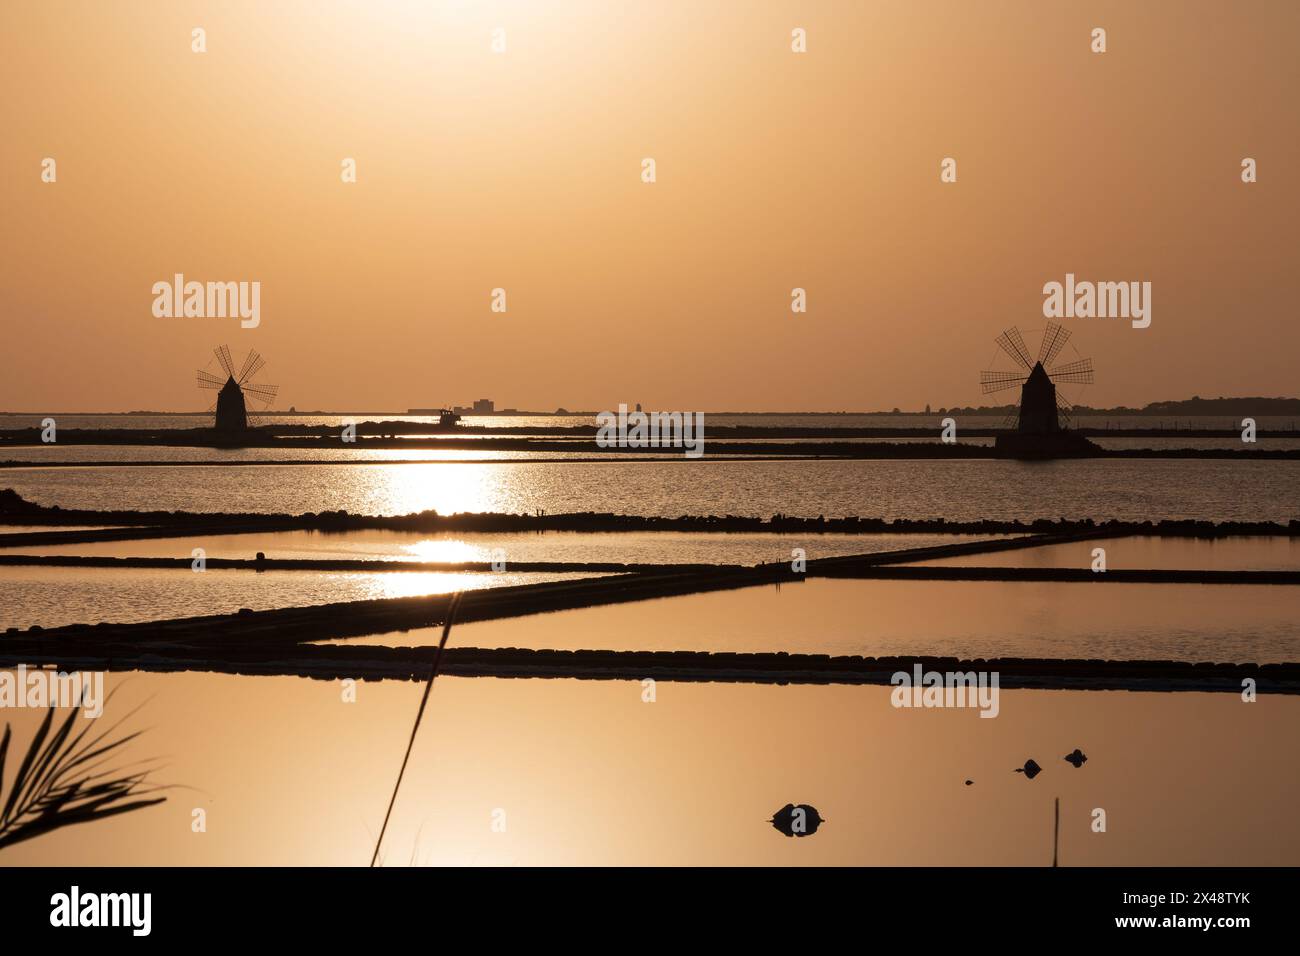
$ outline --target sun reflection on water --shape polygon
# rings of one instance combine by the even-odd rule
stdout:
[[[353,584],[364,593],[359,599],[399,598],[451,593],[456,591],[506,587],[554,581],[604,576],[599,574],[565,573],[541,574],[536,573],[428,572],[389,572],[378,574],[357,576]]]
[[[489,468],[443,463],[427,465],[408,465],[384,469],[378,474],[366,475],[370,482],[369,495],[378,499],[371,513],[401,514],[435,509],[442,514],[509,510],[514,497],[510,490],[517,475],[513,467],[506,465]]]
[[[491,550],[480,545],[474,545],[462,539],[452,538],[427,538],[412,544],[401,546],[402,558],[422,562],[457,562],[488,561],[492,560]]]

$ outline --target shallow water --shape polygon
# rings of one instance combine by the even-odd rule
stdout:
[[[1122,519],[1289,520],[1300,517],[1300,461],[1143,460],[1064,461],[1032,463],[1005,461],[647,461],[637,462],[295,466],[117,468],[17,468],[0,472],[0,487],[11,486],[29,500],[65,508],[277,512],[299,513],[341,509],[360,514],[401,514],[431,509],[441,512],[601,512],[669,516],[706,514],[944,518],[948,520],[1066,518]]]
[[[969,710],[895,710],[888,687],[657,683],[651,704],[641,681],[438,679],[382,854],[388,864],[1048,864],[1054,797],[1062,798],[1061,859],[1064,865],[1279,865],[1300,863],[1300,837],[1293,820],[1300,780],[1288,760],[1300,722],[1300,697],[1263,695],[1251,705],[1235,694],[1003,690],[996,720]],[[1288,519],[1300,516],[1300,462],[674,462],[45,469],[0,470],[0,482],[34,500],[71,507],[277,511],[603,511],[639,514],[771,514],[973,518]],[[456,626],[452,646],[774,651],[880,655],[1084,657],[1271,662],[1300,660],[1300,590],[1293,587],[815,580]],[[187,673],[110,675],[109,721],[144,703],[128,729],[150,728],[131,745],[130,759],[165,758],[161,780],[181,785],[162,806],[53,834],[0,852],[1,864],[366,864],[422,691],[417,682],[362,682],[349,704],[342,682]],[[285,532],[45,547],[41,553],[188,557],[200,545],[211,556],[449,561],[520,560],[693,562],[786,560],[795,546],[813,557],[937,544],[940,535],[527,534],[501,535]],[[151,619],[559,579],[568,575],[207,571],[25,567],[0,569],[0,626]],[[968,564],[1043,567],[1088,566],[1093,546],[1106,546],[1110,567],[1300,567],[1293,539],[1156,539],[1136,537],[970,557]],[[787,802],[814,804],[828,821],[808,839],[783,838],[766,821]],[[44,714],[22,709],[0,713],[22,744]],[[430,629],[361,638],[401,646],[438,640]],[[1047,769],[1034,782],[1011,771],[1031,756]],[[1077,746],[1091,758],[1077,771],[1060,758]],[[1106,809],[1108,832],[1092,832],[1094,808]],[[206,811],[207,832],[193,832],[194,809]]]
[[[37,525],[17,524],[0,524],[0,535],[34,532],[41,533],[53,531],[79,531],[102,530],[109,526],[97,525],[59,525],[55,526],[46,524]]]
[[[1242,570],[1300,570],[1300,537],[1270,536],[1243,536],[1211,539],[1133,536],[1043,546],[1010,551],[923,560],[915,563],[924,566],[1003,567],[1012,568],[1091,568],[1095,560],[1093,551],[1104,548],[1107,569]]]
[[[508,563],[542,561],[575,562],[752,564],[792,560],[792,550],[802,548],[807,559],[918,548],[1012,537],[1007,535],[841,534],[810,535],[649,532],[582,533],[554,531],[489,534],[439,533],[368,530],[343,532],[295,531],[50,545],[16,545],[0,549],[0,554],[166,557],[191,559],[192,549],[202,547],[209,558],[251,559],[260,551],[274,559],[344,559],[437,562],[491,562],[499,556]]]
[[[566,461],[596,457],[606,454],[589,442],[574,442],[574,450],[565,452],[450,448],[360,449],[345,446],[336,448],[262,448],[224,449],[192,447],[75,445],[0,447],[0,462],[22,462],[40,465],[51,462],[156,462],[180,464],[221,464],[229,466],[261,461],[349,463],[408,461],[479,461],[490,462],[520,460]],[[637,458],[674,460],[681,457],[681,452],[637,452]],[[795,454],[798,450],[774,449],[774,454]],[[5,470],[0,470],[0,486],[3,486]]]
[[[125,623],[193,616],[236,613],[241,608],[260,610],[359,600],[401,597],[598,576],[593,574],[530,573],[354,572],[207,570],[201,573],[186,570],[35,567],[0,568],[0,629],[38,625],[47,628],[78,623]]]
[[[1048,865],[1052,859],[1053,800],[1061,799],[1061,865],[1293,865],[1300,859],[1300,832],[1292,825],[1300,779],[1276,754],[1289,748],[1300,717],[1300,698],[1264,698],[1247,706],[1235,694],[1003,691],[997,719],[980,719],[975,711],[894,709],[886,687],[658,684],[651,704],[637,681],[443,679],[439,680],[411,757],[381,856],[384,864],[715,864]],[[111,720],[144,703],[124,729],[148,728],[123,759],[164,758],[158,780],[181,785],[162,805],[20,843],[0,854],[2,865],[254,864],[363,865],[369,862],[422,689],[413,682],[361,683],[349,704],[339,682],[194,674],[109,675],[110,686],[122,686],[102,719]],[[766,821],[788,802],[811,804],[827,820],[815,834],[799,839],[783,837]],[[41,711],[8,711],[18,743],[29,739]],[[1011,771],[1032,756],[1046,769],[1033,781]],[[1077,771],[1060,758],[1077,746],[1090,757]],[[1092,832],[1096,807],[1106,811],[1106,833]],[[206,830],[194,832],[194,810],[203,810]]]
[[[967,659],[1001,657],[1138,659],[1231,662],[1300,661],[1300,589],[1288,586],[930,581],[812,579],[796,584],[770,585],[458,625],[451,640],[457,646],[580,649],[793,652],[877,656],[936,655]],[[348,640],[404,646],[438,643],[438,629],[422,629]]]

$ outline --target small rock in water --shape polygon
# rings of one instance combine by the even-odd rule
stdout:
[[[788,837],[804,837],[816,832],[824,820],[813,806],[803,804],[799,805],[788,804],[776,813],[770,821],[774,828]]]
[[[968,778],[965,782],[966,787],[967,786],[971,786],[973,783],[973,781],[969,779]]]
[[[1083,763],[1087,761],[1087,757],[1080,749],[1076,748],[1071,754],[1065,756],[1063,759],[1073,765],[1076,769],[1082,766]]]
[[[1028,779],[1032,779],[1043,770],[1032,758],[1027,760],[1022,768],[1017,768],[1015,772],[1025,774]]]

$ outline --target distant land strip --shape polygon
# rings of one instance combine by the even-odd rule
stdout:
[[[601,447],[593,440],[552,440],[490,437],[478,438],[360,438],[346,444],[335,434],[307,439],[282,439],[252,436],[235,446],[219,444],[210,433],[185,438],[162,435],[115,436],[96,431],[59,433],[59,446],[112,446],[224,448],[279,450],[342,450],[351,453],[368,451],[457,450],[559,454],[583,453],[579,459],[522,459],[565,464],[577,461],[660,461],[698,462],[710,460],[813,458],[856,460],[927,460],[1016,459],[1014,454],[998,450],[992,443],[978,444],[960,439],[993,438],[1003,430],[974,428],[959,431],[956,443],[944,444],[934,430],[916,430],[915,436],[895,430],[853,441],[841,430],[831,430],[830,440],[752,441],[726,440],[713,429],[704,437],[702,457],[689,458],[672,446],[635,448]],[[1269,440],[1300,440],[1300,431],[1258,433],[1258,442],[1252,447],[1103,448],[1097,445],[1068,457],[1100,459],[1116,458],[1300,459],[1300,447],[1270,447]],[[1100,438],[1140,437],[1241,439],[1239,431],[1188,430],[1125,434],[1117,430],[1080,430],[1078,434]],[[250,459],[238,461],[204,461],[201,465],[291,465],[337,463],[330,459],[295,460]],[[75,462],[78,467],[146,466],[163,467],[190,464],[156,459],[138,463],[93,461]],[[35,434],[0,442],[0,449],[49,448]],[[5,459],[3,467],[58,466],[51,462]],[[434,463],[428,460],[413,459],[379,464]],[[888,441],[908,436],[931,441]],[[470,463],[490,463],[501,459],[474,459]],[[777,433],[772,438],[793,438],[788,433]]]
[[[1300,414],[1300,398],[1281,396],[1221,396],[1209,398],[1198,396],[1154,401],[1141,406],[1095,407],[1080,403],[1073,406],[1079,414],[1090,416],[1138,416],[1153,417],[1162,415],[1215,416],[1245,415],[1282,417]],[[992,406],[928,406],[924,409],[826,410],[705,410],[708,415],[735,417],[806,417],[833,418],[879,416],[933,416],[947,414],[1005,415],[1016,409],[1014,404]],[[405,410],[305,409],[269,410],[263,414],[289,418],[387,416],[407,418],[437,416],[442,409],[413,407]],[[551,411],[513,408],[496,409],[484,415],[469,410],[468,417],[595,417],[599,412],[595,410],[570,409],[560,406]],[[137,416],[204,418],[205,412],[139,409],[127,411],[65,411],[58,413],[70,417],[126,417]],[[5,410],[0,415],[42,417],[49,412]]]

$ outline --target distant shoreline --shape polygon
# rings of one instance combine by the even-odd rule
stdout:
[[[1300,398],[1266,397],[1247,397],[1204,399],[1194,397],[1190,399],[1155,402],[1138,408],[1126,406],[1099,408],[1079,404],[1074,406],[1075,416],[1151,417],[1181,415],[1191,417],[1203,417],[1237,415],[1258,416],[1300,416]],[[823,411],[704,411],[705,416],[730,417],[867,417],[890,416],[929,417],[952,414],[975,415],[1007,414],[1016,409],[1015,403],[996,406],[941,406],[919,410]],[[259,414],[279,417],[342,416],[385,416],[394,418],[435,417],[437,413],[426,409],[409,408],[405,410],[267,410]],[[0,411],[0,416],[60,415],[108,417],[202,417],[210,413],[202,411],[7,411]],[[578,417],[595,418],[600,411],[558,409],[553,411],[506,409],[481,414],[470,412],[461,413],[463,418],[555,417]]]

